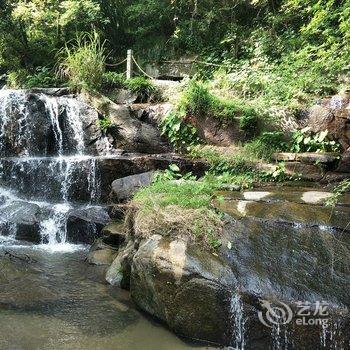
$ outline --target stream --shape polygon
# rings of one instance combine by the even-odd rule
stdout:
[[[108,286],[104,281],[103,269],[88,265],[85,261],[87,247],[66,245],[66,252],[54,252],[0,236],[0,349],[23,350],[69,349],[100,350],[133,349],[191,349],[196,346],[187,344],[162,326],[146,317],[135,309],[128,292]]]
[[[147,349],[190,349],[196,346],[184,342],[162,326],[138,312],[129,297],[129,293],[120,289],[110,287],[104,280],[104,268],[87,265],[86,258],[90,242],[81,242],[81,236],[93,238],[99,225],[109,220],[105,201],[100,192],[100,174],[96,166],[96,160],[109,156],[111,146],[103,135],[99,133],[97,113],[74,98],[49,96],[42,93],[30,93],[23,91],[1,90],[0,95],[0,340],[0,350],[82,349],[86,350]],[[75,223],[73,229],[68,223],[74,212]],[[79,238],[71,237],[77,231],[81,232]],[[86,136],[89,132],[94,134],[88,140]],[[99,217],[91,220],[91,216]]]

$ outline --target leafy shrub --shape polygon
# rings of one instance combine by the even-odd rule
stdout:
[[[240,126],[247,134],[252,135],[257,132],[259,122],[259,118],[256,110],[246,102],[235,98],[236,99],[219,98],[211,93],[207,84],[192,80],[188,87],[184,92],[180,101],[178,108],[189,116],[193,116],[198,118],[208,116],[226,121],[232,121],[236,119],[240,120]]]
[[[162,134],[167,136],[170,142],[176,150],[181,152],[185,150],[192,145],[200,144],[200,139],[196,128],[182,112],[173,111],[168,113],[164,119],[160,123]]]
[[[300,130],[295,131],[292,136],[293,142],[292,140],[291,150],[294,152],[335,152],[339,151],[340,147],[335,141],[331,141],[327,139],[328,134],[328,130],[318,133],[312,133],[310,126]]]
[[[62,80],[58,78],[56,74],[50,69],[46,67],[37,67],[34,73],[30,73],[26,70],[20,69],[22,70],[13,71],[8,74],[7,80],[7,84],[12,88],[29,88],[27,89],[35,88],[61,87],[64,84]]]
[[[105,117],[106,118],[100,119],[99,120],[99,124],[102,132],[106,132],[111,125],[111,120]]]
[[[99,35],[96,32],[92,34],[84,34],[80,35],[72,42],[68,42],[60,52],[59,76],[67,78],[70,84],[75,88],[84,88],[92,90],[99,90],[103,83],[103,78],[105,71],[106,51],[104,42],[101,43]]]
[[[126,81],[124,74],[120,73],[112,72],[108,71],[110,72],[105,72],[103,75],[103,79],[102,88],[103,90],[107,90],[115,88],[121,88],[125,87]]]
[[[350,192],[350,180],[348,179],[346,180],[344,180],[338,185],[334,188],[333,193],[328,199],[327,197],[326,203],[325,201],[326,206],[334,207],[339,201],[343,194],[348,192],[349,190]]]
[[[260,120],[258,116],[253,109],[249,111],[247,111],[248,113],[243,115],[240,119],[239,122],[240,129],[245,132],[245,134],[249,137],[251,137],[255,135],[259,132],[259,126]]]
[[[57,87],[62,86],[63,83],[61,79],[50,69],[46,67],[38,67],[35,73],[27,76],[26,78],[25,87],[28,88],[40,87],[42,88]]]
[[[282,132],[275,131],[273,132],[265,132],[260,136],[254,140],[246,144],[244,147],[245,152],[251,156],[258,159],[264,159],[269,160],[274,152],[279,152],[288,150],[288,144],[285,138],[285,134]]]
[[[179,105],[179,109],[185,113],[190,116],[203,117],[211,114],[212,109],[213,105],[213,97],[210,93],[206,85],[202,83],[192,80],[188,87],[184,92],[181,98]]]
[[[150,79],[141,76],[133,78],[132,78],[126,81],[125,86],[134,93],[138,95],[138,98],[139,102],[147,102],[151,100],[157,100],[159,96],[156,96],[160,94],[159,93],[157,88],[152,82]]]
[[[189,180],[193,180],[197,179],[192,175],[192,173],[181,174],[181,171],[177,164],[170,164],[167,170],[161,171],[156,173],[155,177],[155,181],[178,180],[177,179]]]
[[[20,70],[12,71],[8,73],[7,78],[7,84],[9,88],[15,88],[13,89],[23,88],[25,87],[26,79],[26,78],[28,74],[27,70],[21,69]]]

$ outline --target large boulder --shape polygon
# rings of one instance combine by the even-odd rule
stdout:
[[[350,195],[344,195],[336,208],[325,207],[324,203],[332,194],[321,189],[288,187],[276,188],[266,188],[240,192],[220,192],[213,205],[225,214],[226,223],[220,238],[221,245],[214,253],[187,238],[165,235],[153,235],[138,242],[139,238],[130,236],[128,246],[129,252],[122,249],[108,271],[107,281],[120,286],[124,276],[125,264],[130,266],[130,290],[132,298],[138,307],[165,323],[178,334],[187,337],[209,341],[236,348],[244,347],[257,349],[278,348],[302,349],[321,348],[345,348],[350,339],[350,305],[348,295],[348,288],[350,284],[350,241],[348,220],[350,212]]]
[[[75,243],[88,244],[92,244],[96,238],[101,237],[103,227],[110,222],[110,218],[106,209],[102,207],[89,207],[85,208],[80,208],[70,211],[67,222],[67,238],[68,242]]]
[[[99,110],[101,114],[107,116],[111,122],[110,133],[113,139],[113,146],[117,149],[122,149],[129,152],[152,153],[162,153],[170,151],[171,147],[161,135],[157,127],[141,121],[133,115],[131,108],[126,105],[119,105],[107,98],[97,94],[82,93],[79,97],[79,99]]]
[[[326,98],[322,100],[316,105],[310,108],[307,118],[305,118],[303,122],[304,126],[309,126],[313,132],[317,133],[323,131],[328,130],[328,135],[331,139],[340,143],[344,150],[350,147],[350,110],[349,99],[350,93],[348,92],[343,94],[337,95],[330,98]]]
[[[15,236],[16,239],[21,240],[29,241],[35,243],[41,243],[40,222],[41,208],[37,204],[17,201],[15,202],[11,202],[4,206],[0,207],[0,228],[2,235],[10,235]]]
[[[112,181],[112,191],[111,195],[112,199],[118,202],[125,201],[123,200],[129,199],[142,187],[147,186],[151,184],[154,176],[154,172],[148,172],[130,176],[129,176]]]
[[[171,240],[158,236],[154,236],[141,244],[139,249],[133,258],[130,289],[132,298],[139,307],[155,317],[167,323],[172,330],[183,336],[215,342],[225,343],[226,332],[229,328],[230,302],[231,292],[235,287],[235,277],[232,271],[218,258],[211,254],[204,253],[181,240]]]

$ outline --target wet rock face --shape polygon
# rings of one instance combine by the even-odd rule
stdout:
[[[43,156],[66,155],[85,152],[91,154],[106,153],[106,149],[101,149],[98,141],[103,137],[100,129],[98,113],[92,108],[71,96],[62,96],[60,92],[51,92],[45,89],[32,91],[16,90],[1,90],[0,95],[0,110],[2,117],[0,121],[0,141],[1,153],[3,157],[20,156]]]
[[[100,207],[91,207],[85,209],[81,208],[71,211],[68,218],[67,223],[67,241],[71,243],[80,244],[92,244],[96,238],[102,235],[102,230],[104,226],[110,222],[110,218],[106,210]]]
[[[267,188],[241,192],[219,192],[221,200],[213,203],[217,208],[226,213],[226,225],[221,237],[221,246],[214,254],[184,239],[154,235],[140,242],[130,237],[126,248],[122,248],[107,273],[107,282],[123,287],[121,281],[130,278],[130,292],[135,303],[143,310],[168,324],[171,329],[182,336],[210,341],[235,348],[244,346],[254,349],[278,348],[282,344],[291,349],[331,348],[335,346],[346,348],[350,338],[350,301],[348,295],[350,283],[350,231],[349,226],[350,195],[343,196],[335,209],[326,208],[323,203],[332,194],[321,189],[288,187]],[[283,306],[291,315],[286,324],[263,323],[259,317],[263,315],[265,322],[268,309]],[[320,323],[314,323],[313,313],[317,313],[319,302],[326,306],[327,329],[323,329]],[[299,312],[302,305],[309,305],[310,315],[304,319],[311,324],[299,325]]]
[[[39,222],[40,220],[41,210],[39,206],[35,204],[31,203],[21,202],[14,202],[10,204],[0,207],[0,230],[2,235],[15,235],[16,239],[23,240],[35,243],[40,243],[41,241],[40,226]]]

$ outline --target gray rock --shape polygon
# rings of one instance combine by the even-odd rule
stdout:
[[[230,320],[230,300],[231,292],[234,288],[236,279],[229,267],[224,265],[220,259],[209,253],[202,252],[182,240],[171,240],[157,236],[154,236],[142,243],[133,260],[131,275],[131,282],[130,289],[132,298],[139,307],[155,317],[167,323],[170,328],[178,334],[187,337],[222,343],[227,343],[226,335]]]
[[[172,149],[169,144],[161,135],[159,130],[154,126],[141,121],[132,115],[132,111],[128,106],[122,105],[118,105],[109,99],[98,94],[90,94],[84,93],[79,96],[79,99],[92,106],[108,117],[111,122],[110,133],[114,140],[113,143],[114,148],[131,152],[150,153],[157,153],[168,152]]]
[[[338,167],[337,170],[337,172],[348,173],[350,173],[350,149],[348,149],[342,156]]]
[[[137,99],[137,94],[133,93],[129,90],[123,89],[118,89],[112,94],[113,100],[115,103],[120,104],[126,104],[128,105],[134,103]]]
[[[102,239],[104,243],[117,248],[121,246],[121,245],[125,240],[127,235],[126,230],[124,223],[124,222],[121,221],[117,222],[116,221],[110,223],[102,229]]]
[[[31,203],[23,202],[14,202],[10,204],[0,208],[0,225],[2,233],[3,234],[7,235],[15,232],[16,239],[21,240],[29,241],[35,243],[41,243],[40,224],[40,218],[41,210],[39,206],[35,204]]]
[[[280,334],[293,334],[293,348],[300,349],[320,348],[321,324],[296,327],[300,301],[314,305],[321,301],[327,304],[329,328],[336,330],[332,339],[326,338],[326,348],[331,348],[333,343],[346,344],[350,336],[350,306],[348,294],[350,263],[348,255],[350,240],[348,225],[350,197],[344,195],[335,210],[322,206],[322,201],[329,197],[330,193],[312,188],[311,189],[281,188],[263,188],[249,191],[226,193],[224,201],[213,202],[226,216],[226,224],[220,238],[221,246],[214,254],[184,239],[154,235],[142,242],[132,260],[131,280],[130,289],[132,298],[138,307],[166,323],[173,331],[182,336],[210,341],[224,345],[236,347],[239,328],[235,322],[243,323],[246,348],[272,348],[277,339],[273,329],[266,326],[259,320],[258,313],[266,313],[266,305],[279,306],[283,303],[292,310],[291,322],[283,326]],[[119,283],[121,275],[115,274],[115,282]],[[114,271],[121,267],[120,262],[116,261]]]
[[[116,250],[107,248],[106,249],[102,249],[91,251],[89,253],[87,259],[89,264],[102,266],[100,265],[107,265],[107,266],[111,265],[117,254]]]
[[[106,209],[102,207],[90,207],[86,208],[81,208],[73,210],[69,213],[67,224],[67,240],[72,243],[92,244],[96,238],[101,237],[103,227],[110,222],[110,218],[108,214]]]
[[[154,176],[154,172],[148,172],[130,176],[129,176],[112,181],[112,191],[111,195],[114,200],[118,202],[125,201],[123,200],[129,199],[142,187],[149,186],[147,185],[151,184]]]
[[[120,251],[115,259],[112,264],[107,271],[106,276],[106,281],[110,284],[114,286],[118,286],[125,289],[129,289],[130,285],[131,267],[133,258],[136,252],[135,244],[133,241],[129,241],[125,248]]]

